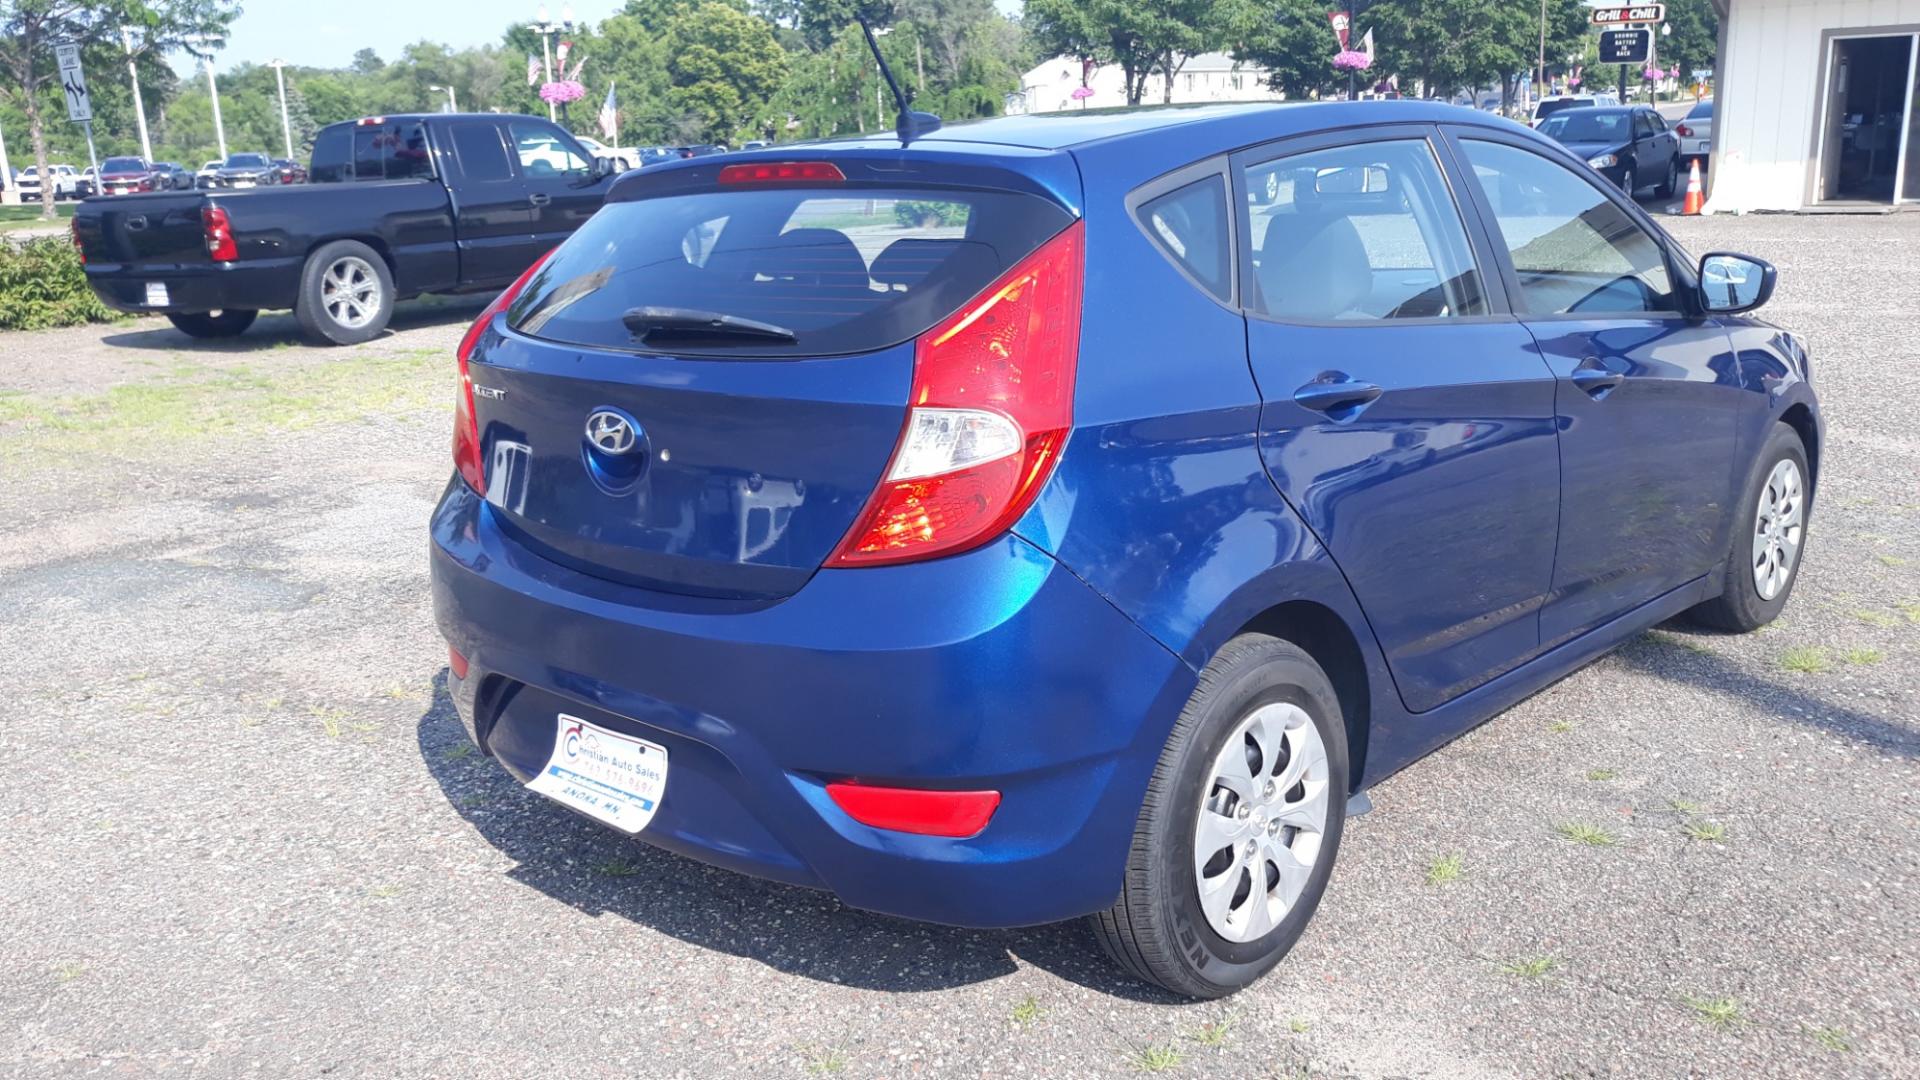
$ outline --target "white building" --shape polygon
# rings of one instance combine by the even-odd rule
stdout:
[[[1722,15],[1708,209],[1714,212],[1908,204],[1920,205],[1920,96],[1915,93],[1920,67],[1920,0],[1714,0]]]
[[[1083,85],[1082,62],[1062,57],[1047,61],[1023,75],[1020,93],[1008,96],[1008,111],[1036,113],[1127,105],[1124,73],[1119,65],[1097,65],[1085,78],[1084,84],[1092,91],[1091,96],[1076,99],[1072,93]],[[1177,104],[1209,102],[1282,100],[1284,95],[1265,86],[1266,69],[1217,52],[1190,56],[1173,77],[1172,101]],[[1166,79],[1157,73],[1148,76],[1142,104],[1157,104],[1166,100]]]

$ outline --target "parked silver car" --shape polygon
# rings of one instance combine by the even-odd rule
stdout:
[[[1710,154],[1714,104],[1714,99],[1706,98],[1697,102],[1675,127],[1675,132],[1681,141],[1681,153],[1684,158],[1696,158],[1705,164]]]

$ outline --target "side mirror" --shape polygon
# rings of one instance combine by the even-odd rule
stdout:
[[[598,156],[594,158],[592,177],[595,182],[611,177],[620,175],[622,170],[617,159],[606,156]]]
[[[1734,314],[1753,310],[1765,304],[1773,292],[1777,278],[1777,271],[1770,263],[1753,257],[1734,253],[1714,252],[1702,257],[1699,276],[1701,301],[1706,311],[1716,314]]]

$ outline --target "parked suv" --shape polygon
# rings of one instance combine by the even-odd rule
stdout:
[[[1802,344],[1747,313],[1769,298],[1773,268],[1738,254],[1692,259],[1622,193],[1553,141],[1497,117],[1421,102],[1239,105],[985,120],[902,141],[869,137],[655,165],[620,177],[599,213],[499,296],[459,343],[452,476],[431,519],[433,596],[457,714],[475,744],[531,790],[623,832],[715,865],[833,892],[855,908],[967,926],[1005,928],[1087,915],[1120,966],[1184,995],[1220,997],[1271,969],[1301,935],[1332,874],[1352,796],[1654,624],[1686,612],[1727,631],[1755,630],[1781,613],[1797,574],[1824,444]]]
[[[71,165],[56,164],[48,166],[46,184],[52,187],[55,201],[65,198],[79,198],[79,174]],[[29,166],[19,172],[17,179],[17,188],[22,201],[38,201],[42,198],[43,182],[38,166]]]

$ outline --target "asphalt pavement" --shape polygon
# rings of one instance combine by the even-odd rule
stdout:
[[[522,790],[466,744],[443,694],[445,651],[433,628],[425,577],[425,519],[446,478],[452,352],[474,305],[414,305],[386,338],[350,350],[309,349],[285,315],[214,347],[149,322],[0,337],[0,908],[0,1074],[27,1077],[524,1077],[905,1076],[1586,1077],[1915,1077],[1920,1069],[1920,620],[1920,216],[1673,219],[1690,248],[1744,250],[1778,262],[1782,283],[1768,316],[1807,335],[1831,430],[1803,577],[1779,625],[1744,638],[1667,625],[1636,640],[1372,790],[1375,810],[1350,824],[1326,903],[1292,957],[1252,990],[1222,1003],[1179,1002],[1122,979],[1079,924],[979,934],[850,911],[829,896],[737,877],[617,837]]]

